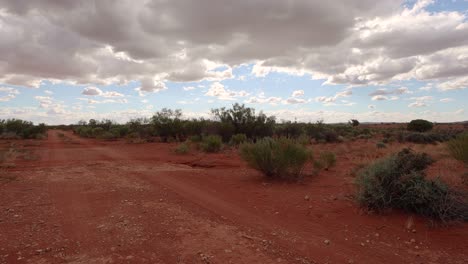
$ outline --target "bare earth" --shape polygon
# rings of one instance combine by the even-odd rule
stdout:
[[[10,166],[4,165],[0,170],[0,263],[433,263],[468,263],[468,224],[459,224],[449,227],[432,227],[429,221],[398,212],[381,215],[369,214],[358,207],[353,197],[355,191],[353,169],[402,148],[397,142],[383,151],[375,147],[375,140],[313,146],[314,152],[328,149],[337,153],[337,164],[334,168],[306,178],[303,183],[282,183],[265,181],[260,174],[248,168],[239,158],[235,150],[226,150],[219,154],[204,154],[194,150],[189,155],[177,155],[172,151],[176,145],[159,143],[130,144],[123,141],[107,142],[78,138],[68,131],[65,138],[60,138],[57,131],[49,131],[48,139],[40,141],[0,141],[0,148],[7,148],[14,142],[16,148],[30,152],[30,158],[17,158]],[[458,176],[462,173],[463,165],[448,158],[442,145],[434,146],[413,146],[418,150],[427,151],[439,161],[428,171],[431,176],[442,174],[453,184],[459,184]]]

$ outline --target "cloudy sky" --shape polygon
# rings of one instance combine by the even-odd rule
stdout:
[[[106,118],[121,122],[136,117],[147,116],[164,107],[182,109],[186,117],[208,117],[211,109],[239,102],[284,119],[307,121],[343,122],[353,117],[361,121],[407,121],[418,117],[440,122],[468,120],[468,0],[407,1],[401,0],[348,0],[334,1],[312,0],[256,0],[252,1],[190,0],[0,0],[0,119],[19,118],[52,124],[75,123],[81,119]]]

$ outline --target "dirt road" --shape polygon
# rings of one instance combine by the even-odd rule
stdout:
[[[47,139],[38,145],[23,146],[37,155],[37,160],[17,161],[14,167],[2,172],[16,179],[0,182],[0,263],[468,263],[468,226],[464,224],[448,228],[431,228],[425,220],[397,213],[386,215],[369,215],[358,208],[352,198],[354,188],[349,163],[345,157],[338,157],[338,167],[299,184],[266,183],[259,174],[245,166],[234,151],[225,151],[220,154],[204,154],[197,152],[187,155],[175,155],[172,151],[175,145],[158,143],[130,144],[123,141],[103,142],[79,138],[70,133],[50,130]]]

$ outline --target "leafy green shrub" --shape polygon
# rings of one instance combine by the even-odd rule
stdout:
[[[383,142],[377,142],[376,145],[377,148],[386,148],[386,144]]]
[[[468,165],[468,133],[464,133],[451,140],[447,143],[448,149],[450,153],[454,158],[463,162]]]
[[[237,146],[246,142],[247,140],[247,138],[245,134],[236,134],[232,136],[230,140],[230,145]]]
[[[189,145],[186,143],[182,143],[180,144],[176,147],[174,151],[175,151],[176,154],[185,154],[189,153],[190,149]]]
[[[454,190],[438,179],[436,180],[427,180],[423,171],[428,165],[432,163],[432,159],[426,154],[416,154],[407,148],[397,154],[378,161],[372,164],[360,171],[356,180],[358,187],[357,199],[361,205],[379,212],[389,208],[393,208],[400,209],[443,221],[458,220],[468,220],[468,204],[465,196]]]
[[[211,152],[211,153],[220,151],[222,147],[222,140],[220,136],[214,135],[211,135],[204,137],[200,145],[201,149],[205,152]]]
[[[255,143],[245,144],[241,146],[241,157],[247,162],[249,166],[263,173],[266,177],[274,179],[296,180],[300,178],[304,167],[311,156],[305,147],[299,144],[294,143],[292,140],[283,138],[281,139],[275,140],[271,138],[264,138]]]
[[[425,132],[431,130],[433,127],[433,123],[430,122],[426,120],[421,119],[411,120],[410,122],[407,126],[407,130],[411,131],[420,132]]]
[[[335,154],[331,152],[325,151],[326,152],[322,152],[319,156],[319,160],[325,170],[327,170],[332,167],[336,164],[336,156]]]

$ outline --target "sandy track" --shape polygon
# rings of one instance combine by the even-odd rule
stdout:
[[[168,144],[126,144],[122,142],[102,142],[79,138],[66,131],[67,140],[58,137],[57,131],[49,131],[49,138],[35,150],[41,157],[36,161],[19,163],[10,173],[18,176],[16,181],[2,184],[0,224],[0,263],[279,263],[463,263],[468,258],[467,225],[442,230],[429,228],[423,220],[415,218],[415,233],[404,228],[408,215],[372,216],[363,214],[349,197],[353,190],[347,171],[337,169],[302,184],[265,183],[254,171],[247,169],[234,153],[208,155],[200,154],[176,157]]]

